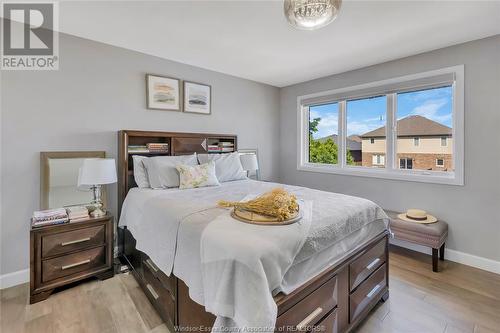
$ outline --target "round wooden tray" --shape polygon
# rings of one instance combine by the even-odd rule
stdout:
[[[276,225],[274,226],[287,225],[292,224],[302,219],[302,215],[300,211],[297,211],[293,217],[289,219],[284,221],[280,221],[275,217],[267,215],[260,214],[237,208],[234,208],[231,213],[232,217],[239,221],[251,224],[260,225]]]

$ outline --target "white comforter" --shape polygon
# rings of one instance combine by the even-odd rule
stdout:
[[[272,332],[277,310],[271,292],[287,289],[279,286],[288,268],[307,259],[374,221],[386,217],[382,209],[374,203],[365,199],[293,186],[247,180],[225,183],[221,186],[187,190],[131,190],[124,203],[119,225],[127,225],[137,241],[136,247],[148,254],[158,267],[167,274],[174,273],[187,284],[192,299],[217,316],[216,326],[256,327]],[[257,195],[280,185],[294,193],[301,201],[305,217],[300,223],[277,227],[254,226],[234,221],[229,216],[228,210],[214,207],[218,200],[241,200],[249,195]]]

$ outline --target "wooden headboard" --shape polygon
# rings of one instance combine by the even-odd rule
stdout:
[[[196,153],[228,153],[237,150],[237,135],[194,133],[160,132],[154,131],[122,130],[118,132],[118,213],[120,213],[123,202],[130,188],[137,186],[134,180],[132,155],[153,156],[185,155]],[[150,143],[156,143],[167,144],[168,149],[161,151],[152,151],[148,149],[146,145]]]

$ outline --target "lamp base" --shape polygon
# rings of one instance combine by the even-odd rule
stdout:
[[[103,209],[99,208],[101,207],[96,207],[91,213],[90,211],[90,216],[93,217],[100,217],[105,216],[107,212]]]

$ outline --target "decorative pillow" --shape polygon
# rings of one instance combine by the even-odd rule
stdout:
[[[219,182],[224,182],[236,180],[245,179],[246,177],[246,173],[243,169],[238,151],[233,153],[219,154],[199,154],[198,159],[200,163],[206,163],[210,161],[214,161],[215,163],[216,174]]]
[[[195,166],[185,165],[179,165],[176,167],[179,172],[180,176],[180,189],[185,189],[201,187],[210,186],[216,186],[220,185],[216,175],[215,163],[212,160],[211,162]]]
[[[146,168],[143,162],[144,160],[148,159],[148,157],[136,155],[132,155],[133,160],[134,180],[139,188],[149,188],[150,186]]]
[[[179,174],[176,168],[177,165],[189,165],[194,166],[199,164],[195,153],[194,155],[168,156],[158,156],[149,158],[143,161],[147,171],[148,178],[151,188],[156,189],[176,187],[179,187]]]

